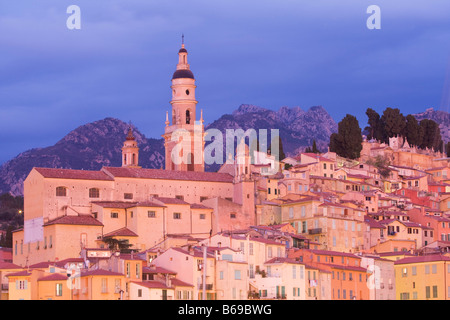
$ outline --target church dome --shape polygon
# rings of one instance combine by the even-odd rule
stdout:
[[[194,75],[193,75],[192,71],[191,71],[187,69],[179,69],[174,72],[172,79],[185,78],[187,78],[194,79]]]

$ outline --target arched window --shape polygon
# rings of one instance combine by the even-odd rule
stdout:
[[[60,186],[56,188],[56,196],[59,197],[65,197],[67,194],[67,188],[62,186]]]
[[[186,124],[190,124],[190,111],[188,110],[186,110]]]
[[[89,198],[99,198],[99,188],[90,188],[89,191]]]
[[[136,163],[136,156],[133,152],[132,157],[132,165],[135,165]]]

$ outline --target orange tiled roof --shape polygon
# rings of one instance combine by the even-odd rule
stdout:
[[[200,181],[222,182],[231,183],[233,182],[233,176],[227,173],[207,172],[181,171],[158,169],[130,168],[118,167],[103,167],[102,170],[108,173],[114,177],[156,179],[177,180]]]
[[[103,234],[104,239],[106,237],[123,236],[132,237],[137,237],[138,235],[129,229],[125,227],[124,227],[122,228],[121,228],[111,232],[104,235]]]
[[[66,275],[58,273],[53,273],[53,274],[39,278],[38,281],[64,281],[68,279],[68,277]]]
[[[83,170],[67,169],[45,168],[35,167],[34,169],[46,178],[67,179],[74,179],[97,180],[101,180],[112,181],[113,179],[104,172],[100,171]]]
[[[67,215],[65,216],[58,217],[43,224],[45,226],[57,224],[76,225],[88,225],[99,226],[103,226],[103,224],[99,221],[90,215],[86,215],[70,216]]]

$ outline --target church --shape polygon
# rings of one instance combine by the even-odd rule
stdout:
[[[130,127],[122,148],[122,167],[104,167],[97,171],[49,168],[33,168],[24,182],[24,227],[13,233],[13,263],[24,266],[44,261],[56,261],[80,256],[82,250],[108,248],[108,241],[112,239],[124,241],[134,250],[141,251],[157,248],[166,249],[173,246],[184,245],[206,238],[223,230],[240,230],[256,224],[255,207],[260,189],[252,176],[248,154],[244,156],[247,160],[226,164],[217,172],[206,172],[203,158],[204,138],[203,115],[201,111],[198,121],[195,78],[188,62],[188,53],[183,42],[178,52],[178,62],[172,77],[171,118],[167,112],[163,136],[165,148],[165,169],[147,169],[139,166],[139,147]],[[183,140],[173,136],[179,132],[183,133]],[[179,151],[192,150],[185,153]]]

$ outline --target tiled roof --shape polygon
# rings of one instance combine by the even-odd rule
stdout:
[[[175,278],[173,279],[171,279],[172,286],[177,287],[194,287],[194,285],[188,283]]]
[[[106,270],[102,269],[94,269],[96,270],[81,271],[81,277],[88,276],[123,276],[123,274]]]
[[[189,203],[181,199],[176,198],[164,197],[155,197],[154,199],[158,200],[165,204],[177,204],[190,205]]]
[[[108,237],[121,236],[134,237],[138,237],[138,235],[129,229],[125,227],[124,227],[122,228],[121,228],[111,232],[104,235],[103,236],[104,238]]]
[[[190,205],[191,209],[213,209],[202,204],[192,204]]]
[[[8,262],[0,262],[0,270],[3,269],[21,269],[23,268],[15,264]]]
[[[74,225],[88,225],[99,226],[103,226],[103,224],[99,221],[90,215],[85,215],[71,216],[68,215],[64,216],[58,217],[43,224],[45,226],[57,224]]]
[[[151,201],[134,202],[120,201],[94,201],[90,203],[106,208],[110,208],[123,209],[138,207],[166,207],[162,205]]]
[[[433,254],[429,255],[409,257],[408,257],[395,261],[394,265],[395,264],[400,264],[419,263],[429,262],[446,261],[450,261],[450,257],[440,254]]]
[[[68,277],[66,275],[58,273],[53,273],[53,274],[46,276],[43,277],[38,279],[38,281],[64,281],[68,279]]]
[[[302,153],[302,155],[305,155],[311,157],[320,161],[333,162],[335,161],[332,160],[327,158],[314,153]]]
[[[113,179],[104,172],[100,171],[81,170],[67,169],[43,168],[35,167],[34,169],[46,178],[67,179],[74,179],[95,180],[99,180],[112,181]]]
[[[5,276],[10,277],[14,277],[18,276],[16,277],[25,276],[29,276],[32,274],[26,270],[24,270],[19,272],[13,273],[11,273]]]
[[[150,267],[143,267],[143,273],[154,274],[160,273],[163,274],[177,274],[177,272],[166,269],[162,267],[156,266],[152,266]]]
[[[233,179],[232,175],[225,173],[209,172],[179,171],[159,169],[128,168],[120,167],[103,167],[102,170],[109,173],[115,177],[134,178],[155,179],[176,180],[199,181],[222,182],[228,183],[232,183]]]
[[[171,287],[169,287],[165,284],[159,281],[155,280],[147,280],[140,282],[136,281],[132,281],[132,283],[145,287],[151,289],[174,289]]]

